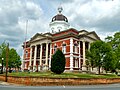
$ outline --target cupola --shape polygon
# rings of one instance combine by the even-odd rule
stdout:
[[[53,17],[49,25],[50,27],[50,32],[53,33],[59,32],[64,30],[68,29],[70,25],[69,25],[67,17],[62,14],[63,9],[60,5],[58,8],[58,14]]]

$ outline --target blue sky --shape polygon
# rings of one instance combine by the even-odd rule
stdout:
[[[103,41],[105,37],[109,35],[113,35],[115,32],[120,31],[120,0],[0,0],[0,44],[4,41],[9,42],[11,48],[15,48],[20,55],[21,57],[22,55],[22,43],[24,42],[25,38],[25,30],[26,20],[28,20],[27,37],[28,40],[37,33],[41,33],[48,32],[50,31],[49,26],[49,24],[53,16],[55,16],[57,13],[57,9],[60,4],[63,8],[63,12],[62,13],[67,17],[69,22],[71,26],[72,27],[78,30],[80,30],[84,29],[88,31],[95,31]]]

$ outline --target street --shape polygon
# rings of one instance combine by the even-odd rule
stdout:
[[[120,84],[110,84],[108,85],[88,85],[74,86],[14,86],[4,85],[0,85],[0,90],[120,90]]]

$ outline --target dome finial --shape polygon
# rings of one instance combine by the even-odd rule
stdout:
[[[58,7],[58,11],[60,14],[63,10],[62,5],[61,7],[61,3],[60,6]]]

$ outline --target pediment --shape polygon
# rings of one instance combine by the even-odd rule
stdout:
[[[96,41],[96,40],[88,36],[84,36],[86,37],[82,37],[81,36],[80,41],[92,42]]]
[[[79,35],[87,34],[89,32],[85,30],[81,30],[80,32],[79,30]]]
[[[31,38],[31,42],[34,41],[36,41],[41,40],[46,38],[47,37],[41,34],[38,33],[36,34]]]
[[[96,34],[94,31],[89,33],[86,35],[96,40],[100,40],[100,39],[97,34]]]

